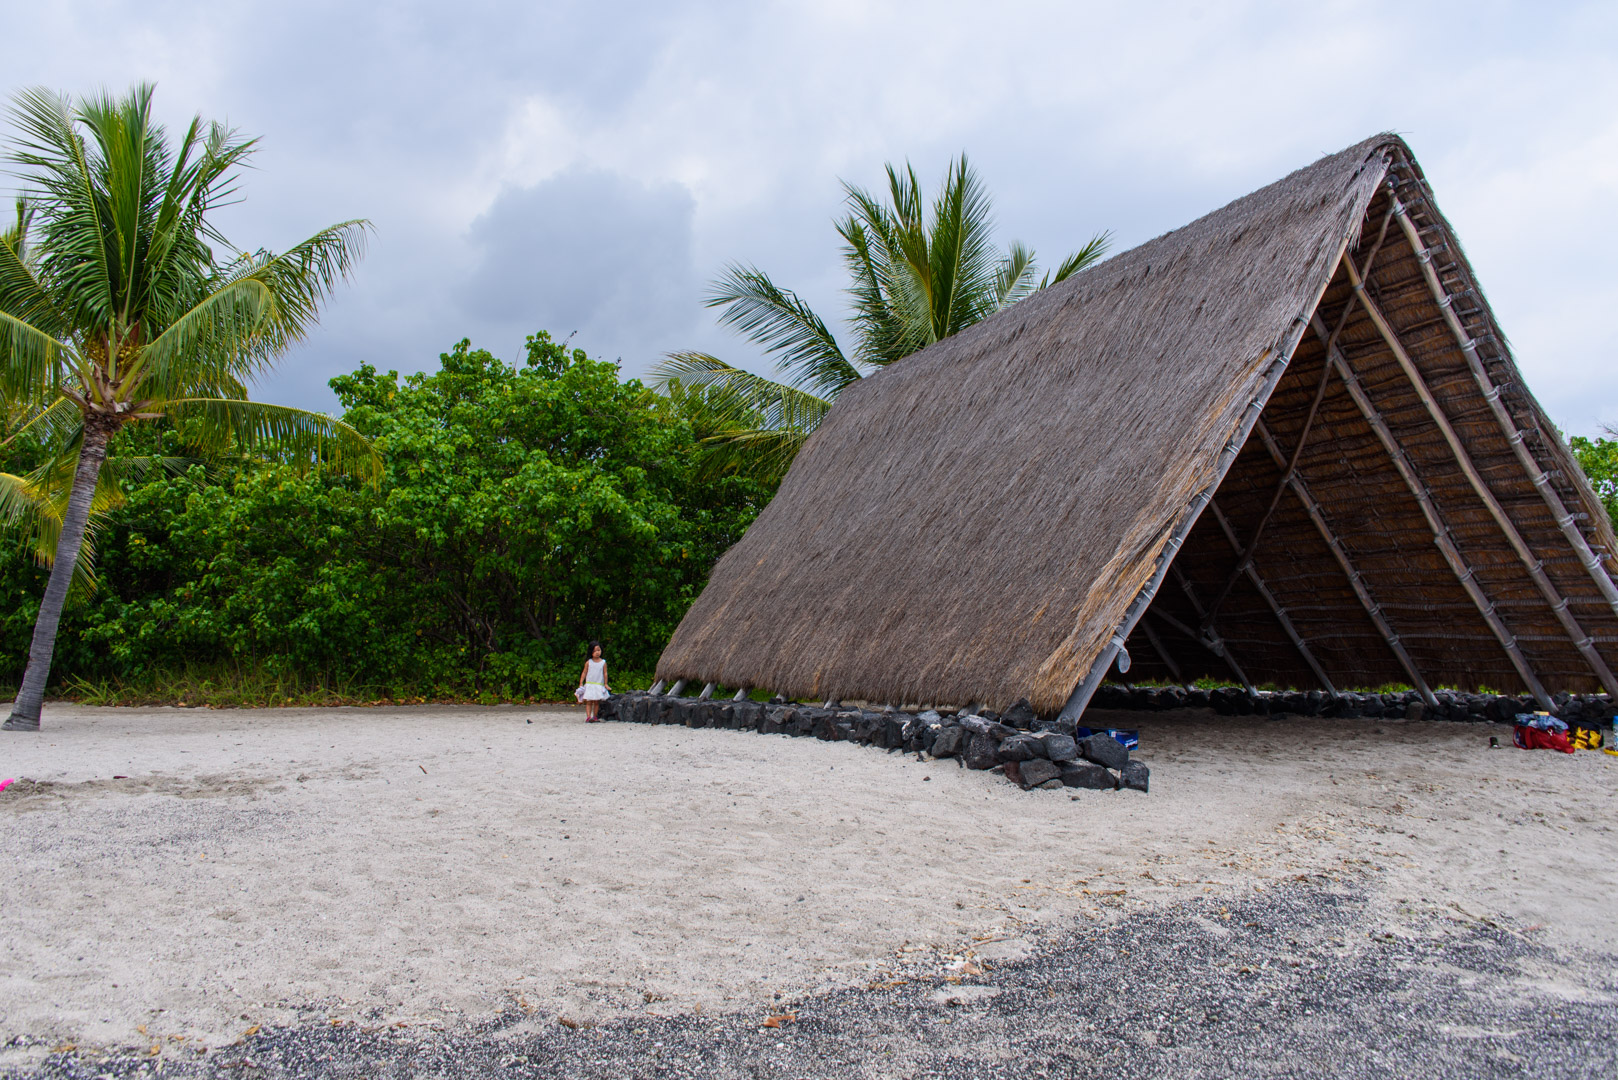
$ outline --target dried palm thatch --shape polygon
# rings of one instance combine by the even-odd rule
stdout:
[[[719,564],[660,659],[658,677],[772,689],[795,697],[1004,706],[1026,696],[1041,712],[1078,711],[1123,650],[1145,674],[1180,680],[1206,675],[1329,690],[1394,682],[1549,692],[1617,687],[1604,660],[1618,644],[1618,596],[1607,570],[1616,546],[1609,524],[1571,456],[1525,387],[1463,255],[1404,142],[1384,134],[1343,151],[928,348],[848,390],[798,458],[774,501]]]

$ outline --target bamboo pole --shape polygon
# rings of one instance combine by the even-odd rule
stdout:
[[[1546,711],[1555,712],[1555,706],[1491,602],[1484,593],[1452,539],[1430,496],[1382,416],[1371,401],[1340,351],[1334,348],[1329,351],[1329,356],[1360,412],[1384,446],[1418,504],[1433,534],[1435,543],[1535,698]],[[1317,334],[1323,327],[1317,325]]]
[[[1144,618],[1138,624],[1156,653],[1176,682],[1184,685],[1185,681],[1178,665],[1151,625],[1150,619]]]
[[[1323,361],[1321,375],[1289,461],[1280,479],[1275,486],[1266,508],[1254,528],[1248,545],[1237,550],[1238,562],[1209,606],[1207,618],[1211,620],[1217,615],[1239,577],[1250,568],[1257,547],[1287,488],[1287,481],[1295,471],[1303,453],[1328,387],[1331,365]],[[1377,237],[1366,257],[1361,275],[1369,274],[1386,239],[1396,203],[1390,196],[1388,209],[1384,215]],[[1335,343],[1353,311],[1359,292],[1355,290],[1344,305],[1327,345]],[[1345,251],[1341,262],[1354,274],[1354,260]],[[1318,306],[1314,317],[1318,318]]]
[[[1371,594],[1363,576],[1350,558],[1345,547],[1326,521],[1322,509],[1310,492],[1302,476],[1295,473],[1289,481],[1289,486],[1339,563],[1368,616],[1410,678],[1412,684],[1429,707],[1437,708],[1437,701],[1396,633],[1386,619],[1379,604]],[[1287,460],[1265,424],[1261,420],[1255,430],[1277,467],[1284,468]]]
[[[1432,254],[1421,239],[1417,228],[1403,205],[1395,200],[1395,215],[1416,256],[1431,293],[1461,349],[1472,375],[1518,459],[1542,497],[1564,535],[1573,546],[1586,570],[1614,612],[1618,615],[1618,588],[1600,558],[1592,549],[1551,482],[1547,470],[1541,467],[1525,443],[1524,436],[1500,399],[1500,392],[1487,372],[1475,342],[1467,332],[1453,308],[1451,298],[1439,279],[1432,261]]]
[[[1217,635],[1192,627],[1163,611],[1155,611],[1155,616],[1190,639],[1202,648],[1207,650],[1226,662],[1236,674],[1239,681],[1250,694],[1256,694],[1256,690],[1231,656],[1225,643]],[[1148,625],[1147,620],[1143,619],[1141,625]]]
[[[1256,689],[1229,649],[1228,645],[1213,627],[1190,579],[1176,565],[1171,570],[1197,615],[1201,624],[1198,629],[1187,628],[1165,613],[1159,613],[1167,621],[1180,628],[1227,663],[1232,672],[1250,695],[1256,695]]]
[[[1338,694],[1331,681],[1286,612],[1253,566],[1251,553],[1244,551],[1227,516],[1223,512],[1216,501],[1211,501],[1209,507],[1231,547],[1238,557],[1246,559],[1242,569],[1250,582],[1269,606],[1273,614],[1296,649],[1327,693],[1334,697]]]
[[[1420,398],[1473,489],[1483,501],[1544,597],[1572,643],[1609,694],[1618,697],[1618,681],[1596,649],[1592,637],[1583,630],[1569,608],[1569,604],[1543,569],[1543,562],[1535,555],[1478,470],[1396,332],[1364,287],[1364,283],[1351,264],[1347,264],[1351,283],[1364,308]],[[1324,328],[1316,321],[1317,334]]]

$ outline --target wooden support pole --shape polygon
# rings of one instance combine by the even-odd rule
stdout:
[[[1295,471],[1289,482],[1289,486],[1339,563],[1367,614],[1427,705],[1436,709],[1437,701],[1396,633],[1388,622],[1360,572],[1349,557],[1347,550],[1326,521],[1322,509],[1310,492],[1302,476]],[[1286,468],[1287,460],[1265,424],[1261,420],[1255,430],[1278,468]]]
[[[731,700],[738,702],[746,700],[750,691],[748,687],[739,687]]]
[[[664,680],[658,679],[649,690],[649,694],[653,696],[658,696],[662,694],[665,685]]]
[[[1543,562],[1535,555],[1478,470],[1396,332],[1373,299],[1365,291],[1363,281],[1348,263],[1351,283],[1364,308],[1420,398],[1473,489],[1483,501],[1544,597],[1572,643],[1609,694],[1618,697],[1618,681],[1596,649],[1592,638],[1582,628],[1569,608],[1569,604],[1543,570]],[[1323,328],[1316,323],[1317,334]]]
[[[708,682],[698,696],[698,700],[710,700],[716,687],[716,683]]]
[[[1167,668],[1175,681],[1184,685],[1185,681],[1178,666],[1151,625],[1151,619],[1143,617],[1138,625],[1144,633],[1157,655]]]
[[[1251,550],[1243,548],[1230,522],[1215,500],[1210,502],[1209,510],[1213,513],[1232,550],[1243,561],[1243,570],[1249,581],[1264,599],[1284,631],[1326,692],[1335,698],[1337,691],[1286,612],[1253,566]]]
[[[1618,615],[1618,588],[1599,556],[1594,552],[1552,484],[1547,472],[1534,457],[1510,413],[1501,401],[1499,388],[1494,385],[1484,365],[1475,341],[1471,338],[1453,309],[1451,299],[1439,279],[1432,263],[1432,254],[1422,240],[1405,207],[1395,201],[1395,215],[1415,254],[1433,297],[1460,346],[1472,375],[1518,459],[1544,500],[1558,526],[1574,549],[1586,570],[1614,612]]]
[[[1255,695],[1257,691],[1230,651],[1227,644],[1214,628],[1188,577],[1176,565],[1172,571],[1201,623],[1200,632],[1184,628],[1188,633],[1225,662],[1250,695]],[[1175,621],[1165,614],[1161,613],[1172,625]]]
[[[687,680],[683,679],[678,679],[669,692],[669,696],[676,697],[680,696],[681,692],[686,685]]]
[[[1380,413],[1373,404],[1340,351],[1333,347],[1329,352],[1329,356],[1360,412],[1384,446],[1399,473],[1419,505],[1433,535],[1435,543],[1534,697],[1547,712],[1555,712],[1555,706],[1491,602],[1484,593],[1451,537],[1428,492]],[[1317,325],[1317,333],[1324,327]]]

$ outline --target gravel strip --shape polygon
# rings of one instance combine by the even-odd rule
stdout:
[[[230,1046],[195,1055],[177,1047],[92,1057],[52,1052],[30,1072],[0,1071],[5,1077],[92,1078],[155,1075],[178,1077],[688,1077],[723,1078],[1160,1076],[1423,1077],[1611,1077],[1618,1071],[1618,957],[1541,944],[1534,927],[1518,928],[1418,903],[1393,901],[1367,881],[1333,890],[1298,883],[1236,900],[1201,897],[1046,936],[1024,959],[968,960],[952,975],[899,969],[872,986],[722,1016],[630,1017],[590,1026],[517,1008],[475,1028],[389,1028],[321,1021],[262,1031]]]

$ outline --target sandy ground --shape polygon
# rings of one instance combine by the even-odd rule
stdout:
[[[1618,953],[1618,757],[1486,749],[1503,727],[1387,721],[1233,720],[1201,712],[1094,715],[1142,729],[1141,757],[1152,765],[1152,793],[1021,792],[996,776],[856,746],[747,733],[583,722],[574,710],[439,708],[340,710],[89,709],[51,706],[43,735],[0,734],[0,777],[23,777],[0,796],[0,1041],[13,1041],[0,1066],[20,1067],[52,1045],[219,1047],[253,1028],[335,1021],[440,1026],[514,1015],[582,1023],[636,1015],[698,1016],[752,1009],[918,973],[1019,961],[1043,935],[1196,902],[1372,887],[1368,902],[1526,934],[1545,947],[1601,957]],[[1539,991],[1573,1000],[1591,991],[1544,961],[1522,972]]]

